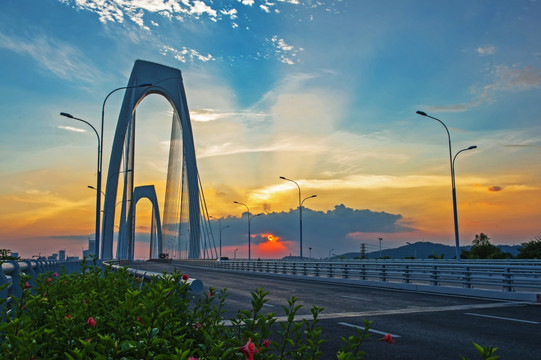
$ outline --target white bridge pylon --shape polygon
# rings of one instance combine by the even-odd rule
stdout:
[[[117,204],[122,203],[118,234],[117,259],[124,259],[133,257],[134,239],[135,232],[133,228],[135,212],[134,183],[135,121],[136,108],[145,97],[151,94],[163,95],[173,107],[173,129],[181,129],[182,148],[176,154],[169,154],[169,171],[183,169],[182,175],[176,174],[177,178],[182,177],[181,186],[185,178],[187,190],[188,218],[185,224],[179,217],[177,227],[188,226],[183,232],[187,234],[189,247],[188,258],[199,258],[201,251],[201,216],[199,180],[192,129],[186,97],[180,70],[151,62],[136,60],[127,86],[132,88],[126,89],[113,141],[106,185],[102,227],[101,259],[106,260],[113,259],[113,246],[115,210]],[[117,202],[117,191],[121,174],[123,178],[121,201]],[[168,183],[166,187],[166,203],[168,200],[170,174],[168,174]],[[152,244],[158,249],[162,249],[162,239],[157,239],[160,244]],[[149,82],[152,86],[136,87]],[[176,189],[175,195],[180,192]]]

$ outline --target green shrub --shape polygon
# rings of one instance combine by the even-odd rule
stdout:
[[[318,317],[323,309],[316,306],[311,307],[312,320],[295,320],[297,313],[301,307],[293,296],[283,308],[287,321],[276,323],[276,313],[262,313],[268,293],[259,288],[252,292],[251,309],[238,311],[235,319],[224,321],[224,305],[228,295],[226,290],[217,291],[212,288],[204,296],[196,296],[190,291],[185,276],[177,272],[154,278],[148,283],[122,269],[115,272],[111,267],[101,268],[83,261],[80,273],[44,273],[35,278],[35,286],[29,286],[30,276],[21,276],[22,298],[12,298],[10,304],[4,299],[0,299],[0,307],[4,321],[0,322],[0,359],[176,359],[183,360],[206,359],[274,359],[319,359],[322,354],[320,347],[326,340],[322,333]],[[336,353],[339,360],[363,359],[367,354],[360,349],[363,342],[370,337],[369,330],[372,322],[365,321],[365,328],[348,337],[342,337],[343,345]],[[387,335],[380,340],[391,344],[395,341]]]

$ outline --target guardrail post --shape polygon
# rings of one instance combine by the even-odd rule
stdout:
[[[307,274],[307,267],[306,262],[303,262],[303,275],[306,276]]]
[[[282,262],[282,274],[287,274],[286,266],[285,262]]]
[[[503,290],[506,291],[510,292],[514,291],[513,286],[513,278],[512,280],[513,275],[509,267],[506,267],[504,273],[503,272],[504,282],[503,280],[504,285]]]
[[[292,274],[295,275],[297,275],[297,268],[296,270],[297,266],[297,264],[295,261],[293,264]]]
[[[387,280],[387,275],[386,268],[385,264],[382,264],[380,275],[380,277],[381,281],[386,282]]]
[[[13,265],[14,269],[12,273],[11,274],[12,284],[11,289],[10,296],[14,296],[20,299],[22,294],[22,290],[20,286],[20,274],[19,265],[17,261],[12,260],[8,260],[4,263],[9,263]]]
[[[410,267],[409,265],[405,265],[405,268],[403,274],[403,283],[409,284],[410,282]]]
[[[471,282],[471,274],[470,267],[465,267],[463,278],[463,287],[466,288],[470,288],[472,287]]]
[[[319,272],[320,274],[319,267],[319,263],[316,263],[315,266],[315,276],[318,277],[319,277]]]
[[[1,265],[0,266],[0,286],[9,283],[9,280],[2,270]],[[0,290],[0,298],[5,299],[7,299],[9,296],[9,286],[11,285],[9,285],[4,288]]]
[[[436,265],[432,266],[431,277],[431,285],[435,286],[439,285],[438,276],[438,270]]]
[[[349,277],[348,266],[348,264],[345,264],[343,273],[343,277],[346,279],[350,278]]]
[[[366,280],[366,264],[361,264],[360,275],[360,279],[362,280]]]
[[[328,275],[331,279],[333,276],[333,265],[331,262],[329,265],[329,270]]]

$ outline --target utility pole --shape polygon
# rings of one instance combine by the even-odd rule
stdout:
[[[362,259],[366,258],[366,251],[365,247],[366,245],[365,243],[361,243],[360,245],[361,249],[361,257]]]
[[[381,243],[383,239],[384,238],[379,237],[381,238],[378,238],[379,242],[379,256],[381,259],[382,255],[382,252]]]

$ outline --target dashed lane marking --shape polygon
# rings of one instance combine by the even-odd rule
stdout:
[[[395,334],[378,330],[370,328],[368,331],[374,333],[381,335],[385,335],[389,334],[390,335],[394,338],[399,338],[402,336]],[[340,325],[361,329],[364,329],[364,326],[361,326],[344,322],[338,322],[339,326]]]
[[[351,299],[366,301],[372,301],[372,299],[365,298],[363,297],[352,296],[344,295],[339,296],[341,297]]]
[[[525,320],[511,318],[494,316],[481,314],[471,313],[464,313],[467,315],[482,317],[495,319],[502,320],[518,322],[532,324],[540,324],[540,322]]]

